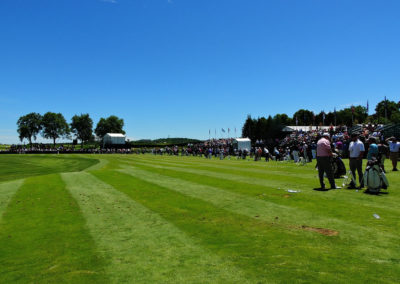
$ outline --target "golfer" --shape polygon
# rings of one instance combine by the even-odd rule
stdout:
[[[321,189],[321,190],[325,190],[324,173],[326,173],[328,179],[331,187],[330,189],[336,189],[332,166],[331,162],[332,154],[330,139],[329,133],[324,133],[321,138],[317,143],[317,164]]]

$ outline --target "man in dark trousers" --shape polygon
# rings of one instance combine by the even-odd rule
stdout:
[[[358,177],[360,185],[359,188],[363,188],[364,186],[363,179],[362,164],[362,160],[364,155],[365,149],[363,142],[359,140],[359,135],[355,133],[354,132],[351,136],[351,140],[352,140],[349,146],[349,165],[354,179],[349,187],[351,190],[351,188],[355,188],[356,176],[356,169],[357,171]]]
[[[324,133],[321,139],[317,143],[317,164],[320,184],[321,186],[320,190],[325,190],[324,173],[326,173],[331,187],[330,189],[336,189],[332,166],[331,162],[332,154],[330,139],[329,133]]]

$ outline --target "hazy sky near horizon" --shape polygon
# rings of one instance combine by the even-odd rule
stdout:
[[[370,112],[384,96],[391,100],[400,100],[400,1],[306,0],[115,0],[0,0],[0,143],[17,143],[16,122],[20,116],[32,112],[62,112],[69,122],[74,114],[89,113],[96,124],[99,119],[113,114],[123,118],[128,138],[188,137],[206,139],[210,128],[213,137],[215,130],[237,128],[239,136],[245,118],[249,113],[254,117],[286,113],[290,115],[301,108],[330,111],[355,104],[370,105]]]

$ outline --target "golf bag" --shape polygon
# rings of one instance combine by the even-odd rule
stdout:
[[[374,158],[373,159],[368,161],[366,169],[364,175],[364,183],[367,188],[367,191],[373,193],[379,193],[381,189],[387,189],[389,185],[388,181],[385,174],[381,168],[379,162],[379,161]]]
[[[346,175],[346,168],[341,158],[337,155],[333,155],[332,162],[332,166],[334,177],[335,178],[339,178],[344,175]]]

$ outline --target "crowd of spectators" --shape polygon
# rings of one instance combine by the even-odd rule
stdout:
[[[0,153],[25,154],[66,154],[70,153],[93,154],[128,154],[132,153],[131,148],[105,148],[89,147],[87,148],[77,147],[74,145],[59,145],[55,146],[47,144],[33,144],[32,146],[24,145],[11,145],[9,149],[0,150]]]
[[[348,149],[351,141],[351,138],[346,127],[339,127],[335,128],[332,126],[328,129],[324,129],[307,131],[298,130],[288,134],[282,139],[259,140],[253,141],[253,145],[247,149],[238,149],[234,147],[234,138],[222,139],[212,139],[196,144],[188,144],[184,146],[171,146],[147,148],[147,147],[133,149],[129,148],[87,148],[75,147],[75,145],[60,145],[56,147],[46,144],[36,144],[31,147],[19,145],[12,145],[10,149],[5,151],[9,153],[79,153],[110,154],[114,153],[123,154],[141,154],[150,153],[155,155],[196,156],[208,158],[217,158],[221,159],[234,157],[238,159],[253,159],[256,161],[263,159],[267,161],[272,160],[282,161],[287,160],[310,162],[316,158],[316,154],[317,142],[321,137],[324,132],[328,131],[331,137],[332,149],[336,154],[344,158],[348,157],[349,153]],[[386,156],[389,156],[389,148],[386,143],[384,135],[373,125],[367,125],[360,128],[359,133],[359,139],[368,147],[367,141],[372,137],[378,144],[380,152]]]

